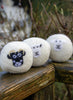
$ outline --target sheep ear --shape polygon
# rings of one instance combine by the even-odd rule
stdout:
[[[19,52],[23,54],[23,51],[22,50]]]
[[[22,50],[19,52],[22,53],[23,57],[26,53],[26,52]]]
[[[11,59],[10,55],[7,55],[8,58]]]
[[[26,54],[25,50],[23,53],[23,56],[27,55]]]

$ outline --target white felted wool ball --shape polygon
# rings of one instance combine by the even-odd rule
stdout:
[[[50,36],[47,40],[49,44],[50,42],[51,47],[51,51],[50,58],[54,61],[60,62],[64,62],[68,60],[69,60],[69,59],[72,55],[72,42],[71,41],[66,35],[62,34],[57,34]]]
[[[0,65],[3,70],[11,73],[22,73],[27,71],[31,68],[33,61],[33,53],[31,47],[30,49],[30,45],[29,47],[26,43],[15,41],[17,42],[11,42],[4,46],[4,47],[1,52],[0,57]]]
[[[30,38],[23,41],[28,44],[31,48],[33,52],[33,66],[40,66],[45,64],[49,58],[50,52],[50,46],[47,41],[41,38],[34,37]]]

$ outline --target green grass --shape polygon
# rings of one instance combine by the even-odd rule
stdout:
[[[55,99],[58,100],[68,100],[67,97],[67,91],[64,83],[62,83],[56,82],[55,85]]]
[[[68,92],[65,84],[63,83],[55,82],[55,100],[69,100],[67,94],[68,96]],[[71,94],[72,99],[73,97],[73,85],[69,85],[70,92]]]
[[[51,11],[54,13],[54,6],[52,5],[56,4],[58,8],[58,12],[59,10],[60,12],[61,8],[65,11],[64,14],[67,15],[71,15],[71,14],[73,11],[73,2],[70,0],[38,0],[40,1],[36,0],[32,0],[33,5],[33,9],[36,13],[37,11],[39,15],[42,10],[41,2],[42,4],[43,2],[44,6],[46,6],[48,12]]]

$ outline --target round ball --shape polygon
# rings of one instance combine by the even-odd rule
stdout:
[[[30,38],[23,41],[26,42],[31,48],[33,52],[33,66],[40,66],[45,64],[49,58],[50,52],[50,46],[46,40],[39,38],[34,37]]]
[[[60,62],[64,62],[68,60],[69,60],[69,59],[72,55],[72,42],[71,41],[66,35],[62,34],[57,34],[50,36],[47,40],[49,44],[50,42],[51,47],[51,51],[50,58],[54,61]]]
[[[27,71],[31,68],[33,61],[33,53],[31,47],[30,49],[30,45],[29,47],[26,43],[20,42],[11,42],[6,45],[4,47],[1,52],[0,57],[0,65],[3,70],[11,73],[22,73]]]

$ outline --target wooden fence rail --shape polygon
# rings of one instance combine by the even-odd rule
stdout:
[[[49,91],[50,86],[49,85],[51,85],[51,86],[52,89],[52,86],[51,84],[53,84],[55,80],[55,72],[54,68],[52,64],[50,64],[44,67],[36,68],[31,68],[27,73],[15,75],[6,73],[5,72],[1,72],[0,77],[0,100],[22,100],[27,97],[33,94],[35,95],[33,96],[32,100],[50,100],[47,98],[54,98],[49,96],[51,93],[51,95],[53,94]],[[50,94],[49,94],[45,91],[48,91]],[[26,100],[30,100],[30,96],[29,99]],[[49,99],[52,100],[54,99]],[[49,86],[49,89],[48,87]],[[52,91],[51,89],[50,90]]]
[[[69,62],[61,63],[53,63],[53,64],[55,68],[55,77],[56,81],[69,84],[73,84],[73,61],[67,61]]]
[[[54,90],[55,92],[54,86],[54,82],[56,81],[65,83],[69,84],[73,84],[73,61],[69,61],[65,63],[57,63],[51,62],[50,64],[48,63],[47,65],[35,68],[31,68],[28,72],[21,74],[11,74],[4,72],[0,72],[0,100],[24,100],[22,99],[27,100],[55,100],[54,95]]]

